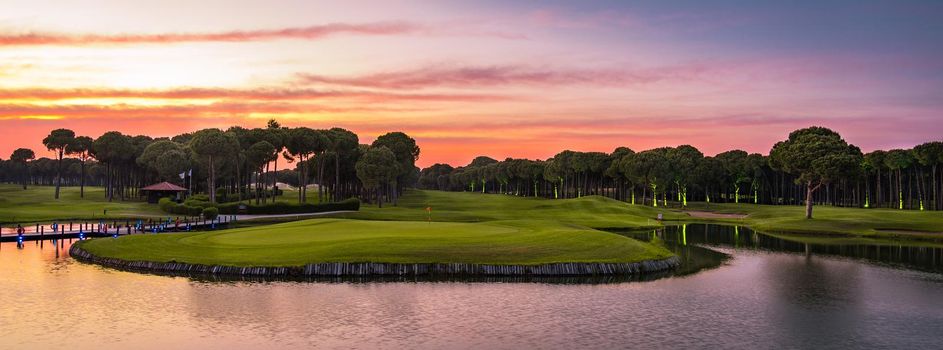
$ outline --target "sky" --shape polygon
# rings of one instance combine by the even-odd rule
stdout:
[[[210,127],[261,127],[271,118],[289,127],[346,128],[359,134],[364,144],[389,131],[403,131],[416,139],[421,148],[419,166],[441,163],[464,165],[476,156],[545,159],[564,149],[609,152],[622,145],[637,150],[691,144],[709,155],[732,149],[764,153],[795,129],[815,125],[830,127],[864,150],[904,148],[943,137],[943,1],[342,1],[86,1],[2,1],[0,16],[0,158],[6,159],[16,147],[33,148],[38,156],[54,157],[40,142],[55,127],[94,137],[113,130],[135,135],[168,136]]]

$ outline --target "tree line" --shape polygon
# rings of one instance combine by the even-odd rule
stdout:
[[[943,210],[943,177],[939,168],[943,161],[943,142],[928,142],[909,149],[879,150],[863,154],[859,148],[846,142],[838,133],[823,127],[812,127],[793,131],[787,139],[774,144],[768,156],[734,149],[709,157],[691,145],[657,148],[638,152],[622,146],[609,153],[565,150],[546,160],[508,159],[500,161],[485,156],[477,157],[468,165],[456,167],[446,164],[436,164],[421,170],[419,184],[421,188],[451,191],[464,191],[550,198],[572,198],[590,195],[601,195],[635,204],[658,206],[673,205],[686,206],[688,201],[790,205],[806,204],[808,217],[812,217],[812,205],[817,203],[845,207]]]
[[[270,120],[265,128],[248,129],[234,125],[225,131],[211,128],[169,137],[131,136],[115,131],[107,132],[97,138],[76,135],[71,129],[54,129],[42,142],[55,158],[37,158],[33,150],[22,148],[15,150],[7,160],[0,159],[0,181],[21,184],[25,190],[28,185],[55,185],[55,199],[59,198],[61,185],[80,186],[80,196],[84,198],[86,185],[105,187],[105,197],[110,201],[136,199],[140,188],[159,181],[168,181],[207,195],[213,203],[220,199],[240,201],[251,200],[257,204],[274,203],[279,181],[298,187],[298,203],[304,203],[315,194],[308,191],[316,187],[318,201],[337,201],[354,197],[381,205],[385,200],[394,203],[405,188],[415,186],[420,170],[415,166],[420,150],[414,139],[401,132],[389,132],[368,145],[360,143],[358,135],[342,128],[321,129],[284,127],[274,120]]]

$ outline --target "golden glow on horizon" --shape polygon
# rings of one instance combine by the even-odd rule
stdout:
[[[65,118],[63,116],[55,115],[22,115],[20,116],[0,116],[0,120],[60,120]]]
[[[5,7],[7,28],[0,28],[0,129],[11,135],[0,147],[0,158],[21,146],[42,150],[41,139],[52,129],[64,127],[94,138],[109,130],[164,137],[207,127],[261,127],[272,117],[287,126],[342,127],[359,133],[364,143],[388,131],[403,131],[417,138],[423,148],[420,165],[442,162],[462,165],[476,156],[547,158],[564,148],[608,152],[620,145],[640,149],[689,143],[709,154],[733,148],[764,153],[790,130],[815,124],[835,128],[856,144],[886,139],[904,146],[939,134],[939,106],[922,99],[938,85],[917,85],[906,79],[922,69],[938,69],[938,59],[926,64],[920,57],[894,57],[834,54],[757,53],[731,50],[710,40],[693,43],[671,31],[687,33],[688,23],[674,23],[674,28],[621,27],[600,17],[515,6],[409,6],[380,2],[367,14],[356,5],[299,3],[290,11],[262,2],[224,9],[202,2],[134,4],[134,11],[104,2],[93,16],[74,16],[88,5],[56,2],[56,12],[40,1]],[[338,25],[360,27],[400,20],[406,29],[374,32],[343,31],[309,38],[298,34],[298,28]],[[42,35],[19,43],[16,35],[55,33],[66,38],[56,43],[42,43]],[[907,77],[873,74],[889,67],[908,67]],[[194,41],[166,40],[160,36],[201,38]],[[574,19],[590,19],[585,26],[567,26]],[[270,36],[258,40],[250,38],[261,31]],[[83,43],[82,35],[102,39]],[[534,20],[533,13],[554,13]]]

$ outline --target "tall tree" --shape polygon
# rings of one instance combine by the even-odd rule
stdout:
[[[274,157],[272,158],[274,174],[278,172],[278,161],[279,155],[285,149],[288,137],[288,130],[282,127],[281,124],[274,119],[271,119],[267,121],[266,132],[263,138],[273,146]],[[274,203],[277,193],[277,177],[272,176],[272,193],[273,197],[272,200]]]
[[[882,182],[882,170],[886,168],[885,159],[888,152],[881,150],[877,150],[864,155],[863,170],[875,173],[875,194],[874,199],[876,206],[881,207],[883,203],[883,191],[881,186]],[[870,207],[870,196],[866,196],[865,207]]]
[[[92,147],[93,141],[90,137],[84,136],[79,136],[66,146],[66,153],[78,158],[80,162],[81,173],[80,178],[80,198],[84,198],[84,189],[86,177],[86,164],[91,157],[90,152]]]
[[[741,150],[731,150],[716,155],[714,158],[721,162],[725,170],[727,179],[726,183],[731,184],[734,191],[734,202],[739,204],[740,198],[740,191],[742,184],[749,181],[751,172],[748,163],[748,153]]]
[[[914,147],[913,152],[915,157],[920,164],[931,169],[931,174],[930,187],[932,192],[928,199],[932,201],[932,206],[935,210],[939,210],[943,209],[940,199],[941,195],[939,186],[938,167],[943,161],[943,142],[928,142]]]
[[[59,199],[60,195],[61,179],[61,166],[63,156],[68,145],[74,141],[75,137],[74,131],[67,129],[56,129],[51,131],[47,137],[43,139],[43,143],[47,148],[47,149],[56,153],[57,166],[56,169],[56,178],[54,199]]]
[[[300,179],[299,202],[304,203],[307,199],[307,188],[309,177],[309,170],[312,165],[309,161],[313,155],[316,155],[322,152],[328,147],[329,141],[325,135],[320,131],[304,127],[300,127],[290,130],[287,146],[287,150],[298,162]]]
[[[634,183],[643,184],[643,205],[647,199],[647,188],[650,188],[652,193],[652,205],[658,207],[658,197],[659,191],[664,192],[666,185],[671,182],[670,165],[667,160],[667,152],[668,148],[657,148],[640,152],[631,157],[629,162],[624,164],[625,168],[624,171],[632,178]]]
[[[778,142],[771,150],[770,157],[788,173],[795,175],[797,183],[805,184],[806,189],[806,219],[812,219],[813,199],[814,193],[822,186],[858,171],[863,158],[860,149],[847,143],[838,133],[823,127],[811,127],[791,132],[787,140]]]
[[[386,146],[393,153],[400,165],[399,170],[400,172],[397,177],[397,186],[394,191],[392,200],[394,205],[396,205],[398,196],[403,186],[409,183],[412,176],[418,180],[418,170],[415,166],[415,161],[419,159],[420,149],[413,138],[402,132],[391,132],[380,136],[372,143],[372,147]],[[414,176],[413,172],[417,173]]]
[[[10,161],[14,163],[20,164],[22,168],[21,178],[22,184],[23,189],[26,190],[29,177],[29,173],[28,162],[35,159],[35,154],[32,150],[25,148],[21,148],[14,150],[10,157]]]
[[[666,155],[671,165],[671,173],[673,176],[673,181],[676,186],[678,200],[683,206],[687,206],[688,192],[688,186],[696,181],[696,169],[704,157],[703,153],[693,146],[687,145],[683,145],[668,150]]]
[[[157,174],[164,181],[171,181],[177,178],[179,173],[188,169],[183,169],[177,172],[171,172],[172,166],[165,167],[158,163],[158,159],[168,152],[178,152],[183,155],[185,150],[184,146],[178,143],[170,140],[161,140],[152,143],[147,146],[142,153],[136,160],[137,164],[144,168],[152,171]],[[172,161],[172,158],[165,159],[165,165],[172,163],[181,163],[186,162],[185,156],[184,159],[179,161]]]
[[[255,186],[256,191],[255,192],[256,204],[260,203],[260,197],[262,197],[262,191],[261,187],[263,177],[261,176],[264,165],[275,160],[278,156],[273,145],[267,141],[260,141],[250,146],[246,153],[246,159],[250,167],[259,173]]]
[[[117,173],[118,167],[127,156],[129,150],[133,149],[131,138],[115,131],[111,131],[102,135],[93,142],[92,149],[92,155],[100,162],[106,164],[106,188],[105,195],[109,202],[114,198],[116,171]]]
[[[225,133],[218,129],[205,129],[196,132],[190,141],[189,146],[193,153],[205,161],[207,167],[208,177],[207,183],[208,187],[208,192],[211,203],[216,203],[216,188],[217,166],[223,163],[222,158],[238,149],[238,142],[233,135]]]
[[[333,156],[334,162],[335,177],[333,189],[331,197],[335,201],[340,201],[340,196],[341,165],[340,162],[342,158],[349,158],[357,152],[359,144],[359,139],[356,134],[348,130],[341,128],[333,128],[327,131],[327,135],[330,140],[331,152]]]
[[[392,185],[395,186],[397,176],[400,172],[401,163],[396,158],[394,153],[387,146],[379,146],[377,147],[371,147],[361,158],[356,164],[356,172],[358,177],[363,185],[364,189],[368,191],[375,190],[378,206],[382,208],[382,194],[384,188],[388,188]]]
[[[695,171],[696,177],[696,181],[704,192],[704,200],[708,203],[712,202],[711,195],[720,189],[718,186],[724,184],[726,177],[727,177],[723,162],[715,157],[706,157],[700,161]]]
[[[889,170],[896,172],[897,182],[896,190],[897,188],[898,209],[904,209],[904,194],[902,177],[903,170],[909,168],[914,162],[913,156],[910,151],[898,149],[888,151],[884,161]]]

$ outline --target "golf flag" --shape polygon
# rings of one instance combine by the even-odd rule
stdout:
[[[186,175],[186,172],[183,172],[179,174],[179,177],[182,179],[184,179]]]
[[[426,211],[431,213],[432,209],[431,207],[428,207],[425,209]]]

